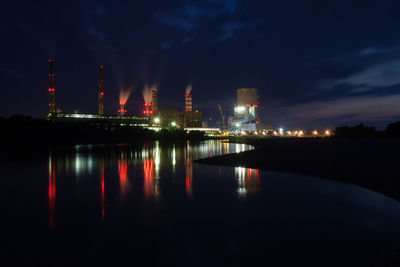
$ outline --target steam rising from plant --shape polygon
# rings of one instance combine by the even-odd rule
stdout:
[[[186,94],[189,95],[190,94],[192,89],[192,85],[190,83],[186,88]]]
[[[151,103],[152,95],[152,88],[155,88],[155,86],[149,87],[148,86],[146,83],[144,89],[142,92],[143,98],[145,103],[147,104]]]
[[[120,92],[119,97],[119,101],[120,105],[125,105],[131,93],[131,90],[129,90],[125,91],[121,89]]]

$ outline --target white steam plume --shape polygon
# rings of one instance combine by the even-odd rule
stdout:
[[[131,90],[127,90],[125,91],[121,89],[120,91],[119,98],[120,105],[125,105],[125,104],[127,101],[131,93]]]
[[[152,94],[151,89],[146,83],[144,89],[142,92],[143,98],[145,103],[151,103]]]
[[[186,88],[186,94],[189,95],[190,94],[192,89],[192,85],[190,83]]]

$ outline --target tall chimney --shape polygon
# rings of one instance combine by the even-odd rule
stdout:
[[[185,94],[185,111],[192,111],[192,95],[188,94]]]
[[[151,102],[152,108],[152,114],[155,114],[157,111],[157,93],[158,93],[157,89],[153,88],[155,89],[152,89],[152,98]]]
[[[54,85],[54,60],[52,59],[47,60],[49,61],[49,90],[48,88],[49,94],[49,112],[50,114],[54,114],[56,112],[55,107],[55,103],[54,96],[55,92]]]
[[[104,95],[103,86],[103,65],[99,66],[99,75],[98,92],[98,115],[104,115],[104,110],[103,99]]]
[[[145,104],[145,108],[143,112],[145,115],[146,116],[150,116],[151,112],[152,112],[151,109],[151,103],[145,103],[144,106]]]
[[[125,104],[122,102],[120,102],[120,110],[119,108],[118,113],[122,116],[124,116],[126,112],[125,108]]]

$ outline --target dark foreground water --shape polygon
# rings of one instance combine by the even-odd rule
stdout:
[[[66,151],[52,150],[46,155],[0,163],[1,237],[0,265],[59,266],[242,266],[373,266],[383,262],[383,257],[400,249],[400,203],[377,193],[355,186],[314,178],[282,173],[266,172],[253,169],[209,166],[192,163],[193,159],[252,149],[248,145],[228,144],[218,141],[207,141],[202,143],[161,144],[157,142],[136,146],[78,146]]]

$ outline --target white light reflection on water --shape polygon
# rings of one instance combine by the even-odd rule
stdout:
[[[154,160],[155,166],[155,179],[159,179],[160,178],[159,174],[160,168],[160,156],[161,152],[159,146],[159,141],[156,141],[155,144],[155,149],[153,153]]]
[[[235,176],[238,187],[237,193],[238,191],[239,196],[245,196],[248,194],[252,194],[257,193],[260,189],[260,176],[259,171],[258,169],[254,169],[241,167],[235,167]]]

